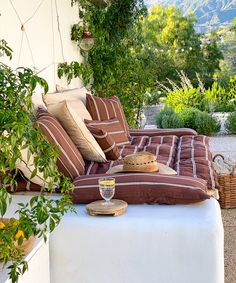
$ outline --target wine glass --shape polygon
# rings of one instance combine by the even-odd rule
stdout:
[[[101,178],[98,180],[99,186],[99,190],[101,197],[106,201],[103,204],[107,206],[112,205],[114,204],[111,201],[112,197],[113,198],[115,191],[115,178],[109,177],[103,177],[105,178]]]

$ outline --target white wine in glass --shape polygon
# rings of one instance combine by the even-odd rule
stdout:
[[[104,205],[113,205],[113,203],[111,201],[115,193],[115,179],[111,177],[103,177],[105,178],[101,178],[98,180],[99,184],[99,189],[101,197],[105,200]]]

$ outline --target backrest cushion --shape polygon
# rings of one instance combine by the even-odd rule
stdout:
[[[61,113],[57,113],[58,110],[59,112],[61,108],[60,104],[64,102],[62,101],[67,101],[67,105],[71,108],[73,108],[78,114],[83,121],[83,119],[87,119],[91,120],[92,118],[90,114],[81,100],[77,99],[79,100],[64,100],[54,104],[49,104],[47,108],[49,113],[50,113],[54,116],[57,117],[61,115]],[[59,103],[59,107],[58,105]]]
[[[116,145],[120,146],[122,145],[129,144],[129,140],[128,139],[125,131],[122,127],[118,119],[116,118],[112,118],[114,119],[100,121],[96,120],[89,120],[85,119],[84,121],[87,126],[89,125],[106,132],[112,137],[116,144]]]
[[[89,130],[92,134],[102,149],[105,154],[107,159],[110,160],[116,160],[120,157],[120,153],[118,148],[114,140],[111,135],[107,132],[103,130],[93,126],[92,127],[89,123],[87,126]]]
[[[49,142],[53,145],[57,145],[60,152],[58,157],[57,164],[58,168],[64,175],[73,179],[79,175],[84,175],[84,167],[85,163],[79,151],[74,144],[71,139],[63,128],[57,120],[51,115],[44,111],[39,114],[36,124],[43,133],[47,138]]]
[[[93,96],[89,94],[87,94],[86,99],[86,106],[93,120],[101,120],[99,121],[109,120],[113,118],[117,118],[126,134],[127,138],[129,137],[129,127],[121,104],[119,98],[115,96],[108,98],[104,98]]]
[[[88,90],[84,87],[80,88],[77,88],[68,90],[61,92],[49,93],[44,95],[43,93],[42,97],[43,101],[46,105],[47,107],[52,104],[54,104],[60,102],[64,100],[81,100],[85,105],[86,103],[86,95],[88,92]]]
[[[75,101],[63,101],[56,104],[51,105],[47,108],[51,114],[57,118],[72,140],[84,158],[84,159],[92,161],[101,162],[105,162],[106,158],[104,153],[97,142],[93,136],[87,128],[81,117],[79,112],[74,102]]]

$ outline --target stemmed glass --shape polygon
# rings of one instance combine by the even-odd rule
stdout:
[[[111,201],[115,193],[115,178],[109,177],[103,177],[105,178],[101,178],[98,180],[99,186],[99,190],[101,197],[106,201],[103,204],[107,206],[113,205],[113,203]]]

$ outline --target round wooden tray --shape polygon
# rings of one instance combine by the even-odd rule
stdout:
[[[86,207],[88,214],[92,216],[101,215],[119,216],[123,214],[124,214],[125,211],[128,205],[125,201],[114,199],[111,200],[112,204],[113,205],[107,205],[103,204],[106,202],[103,200],[95,201],[87,205],[86,206]]]

